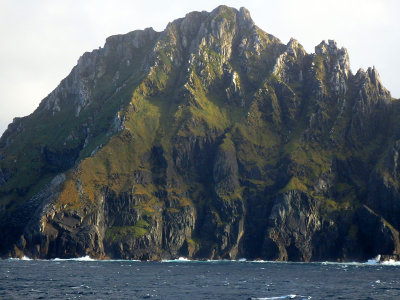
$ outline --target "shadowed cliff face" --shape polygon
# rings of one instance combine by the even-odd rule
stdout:
[[[27,256],[41,258],[84,256],[155,260],[183,256],[191,258],[234,259],[240,258],[302,261],[319,260],[364,260],[376,255],[399,255],[400,206],[398,156],[400,133],[399,104],[383,86],[376,69],[360,70],[354,75],[350,70],[347,49],[337,47],[335,41],[321,42],[310,55],[294,38],[286,45],[256,26],[247,10],[221,6],[210,12],[193,12],[169,24],[163,33],[148,29],[108,38],[104,47],[82,56],[73,70],[30,116],[15,119],[0,140],[0,253],[5,256]]]

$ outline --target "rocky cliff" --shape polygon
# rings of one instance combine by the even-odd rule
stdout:
[[[84,54],[71,72],[30,116],[15,119],[0,139],[0,253],[4,256],[27,256],[37,258],[72,257],[88,255],[101,258],[156,259],[184,256],[191,258],[234,259],[238,258],[304,261],[321,260],[363,260],[378,255],[400,255],[400,194],[399,147],[400,135],[399,104],[384,87],[376,69],[360,70],[353,74],[350,69],[348,51],[331,41],[320,43],[310,55],[294,38],[286,45],[256,26],[247,10],[221,6],[210,12],[193,12],[169,24],[162,33],[148,29],[108,38],[103,48]]]

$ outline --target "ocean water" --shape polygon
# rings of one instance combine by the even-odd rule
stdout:
[[[230,261],[210,261],[206,262],[181,260],[157,262],[119,261],[96,261],[86,258],[70,260],[0,260],[0,299],[247,299],[400,299],[400,263],[377,264],[373,261],[364,264],[358,263],[289,263]]]

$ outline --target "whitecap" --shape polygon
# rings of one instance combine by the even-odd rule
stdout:
[[[294,294],[289,294],[291,295],[287,295],[272,297],[267,297],[255,298],[251,298],[251,300],[271,300],[288,299],[294,299],[298,296]]]
[[[58,262],[63,261],[87,261],[106,262],[143,262],[140,260],[136,260],[118,259],[96,259],[92,258],[89,256],[83,256],[85,257],[72,258],[66,259],[62,258],[58,258],[50,259],[50,261],[54,261]]]
[[[53,261],[96,261],[96,260],[87,255],[83,257],[73,258],[66,259],[60,258],[55,258],[51,260]]]
[[[274,263],[274,261],[267,261],[259,259],[260,260],[255,260],[249,262],[256,263]]]
[[[369,260],[365,263],[368,264],[376,264],[380,263],[381,255],[377,255],[377,256],[371,259],[367,259]]]
[[[90,257],[91,256],[85,255],[87,256],[77,258],[73,258],[72,260],[79,261],[94,261],[96,260]]]
[[[161,260],[161,262],[196,262],[196,260],[191,260],[187,258],[184,257],[180,257],[176,259],[165,260]]]
[[[391,259],[387,261],[382,261],[381,263],[382,265],[393,266],[400,266],[400,261],[396,261]]]
[[[366,263],[368,265],[376,265],[376,264],[388,266],[400,266],[400,261],[392,260],[394,259],[385,260],[381,260],[381,255],[377,255],[377,256],[373,258],[368,260]]]
[[[21,258],[16,258],[10,257],[12,258],[7,258],[8,261],[19,261],[20,259]]]
[[[176,260],[181,261],[190,261],[190,260],[184,257],[180,257]]]

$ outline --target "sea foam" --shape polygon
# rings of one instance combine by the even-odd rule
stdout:
[[[8,260],[12,261],[16,260],[14,261],[21,261],[19,260],[28,261],[32,260],[32,259],[24,255],[23,257],[19,258],[8,258]]]
[[[187,258],[183,257],[179,257],[178,259],[166,260],[161,260],[161,262],[196,262],[196,260],[191,260]]]
[[[400,266],[400,261],[396,261],[391,259],[387,261],[382,261],[381,263],[382,265],[393,266]]]
[[[249,299],[253,300],[272,300],[289,299],[311,299],[311,296],[301,296],[293,294],[291,294],[289,295],[278,296],[272,297],[268,297],[252,298]]]
[[[96,261],[96,259],[91,258],[91,257],[87,255],[83,257],[82,257],[66,259],[60,258],[55,258],[51,260],[55,261]]]

